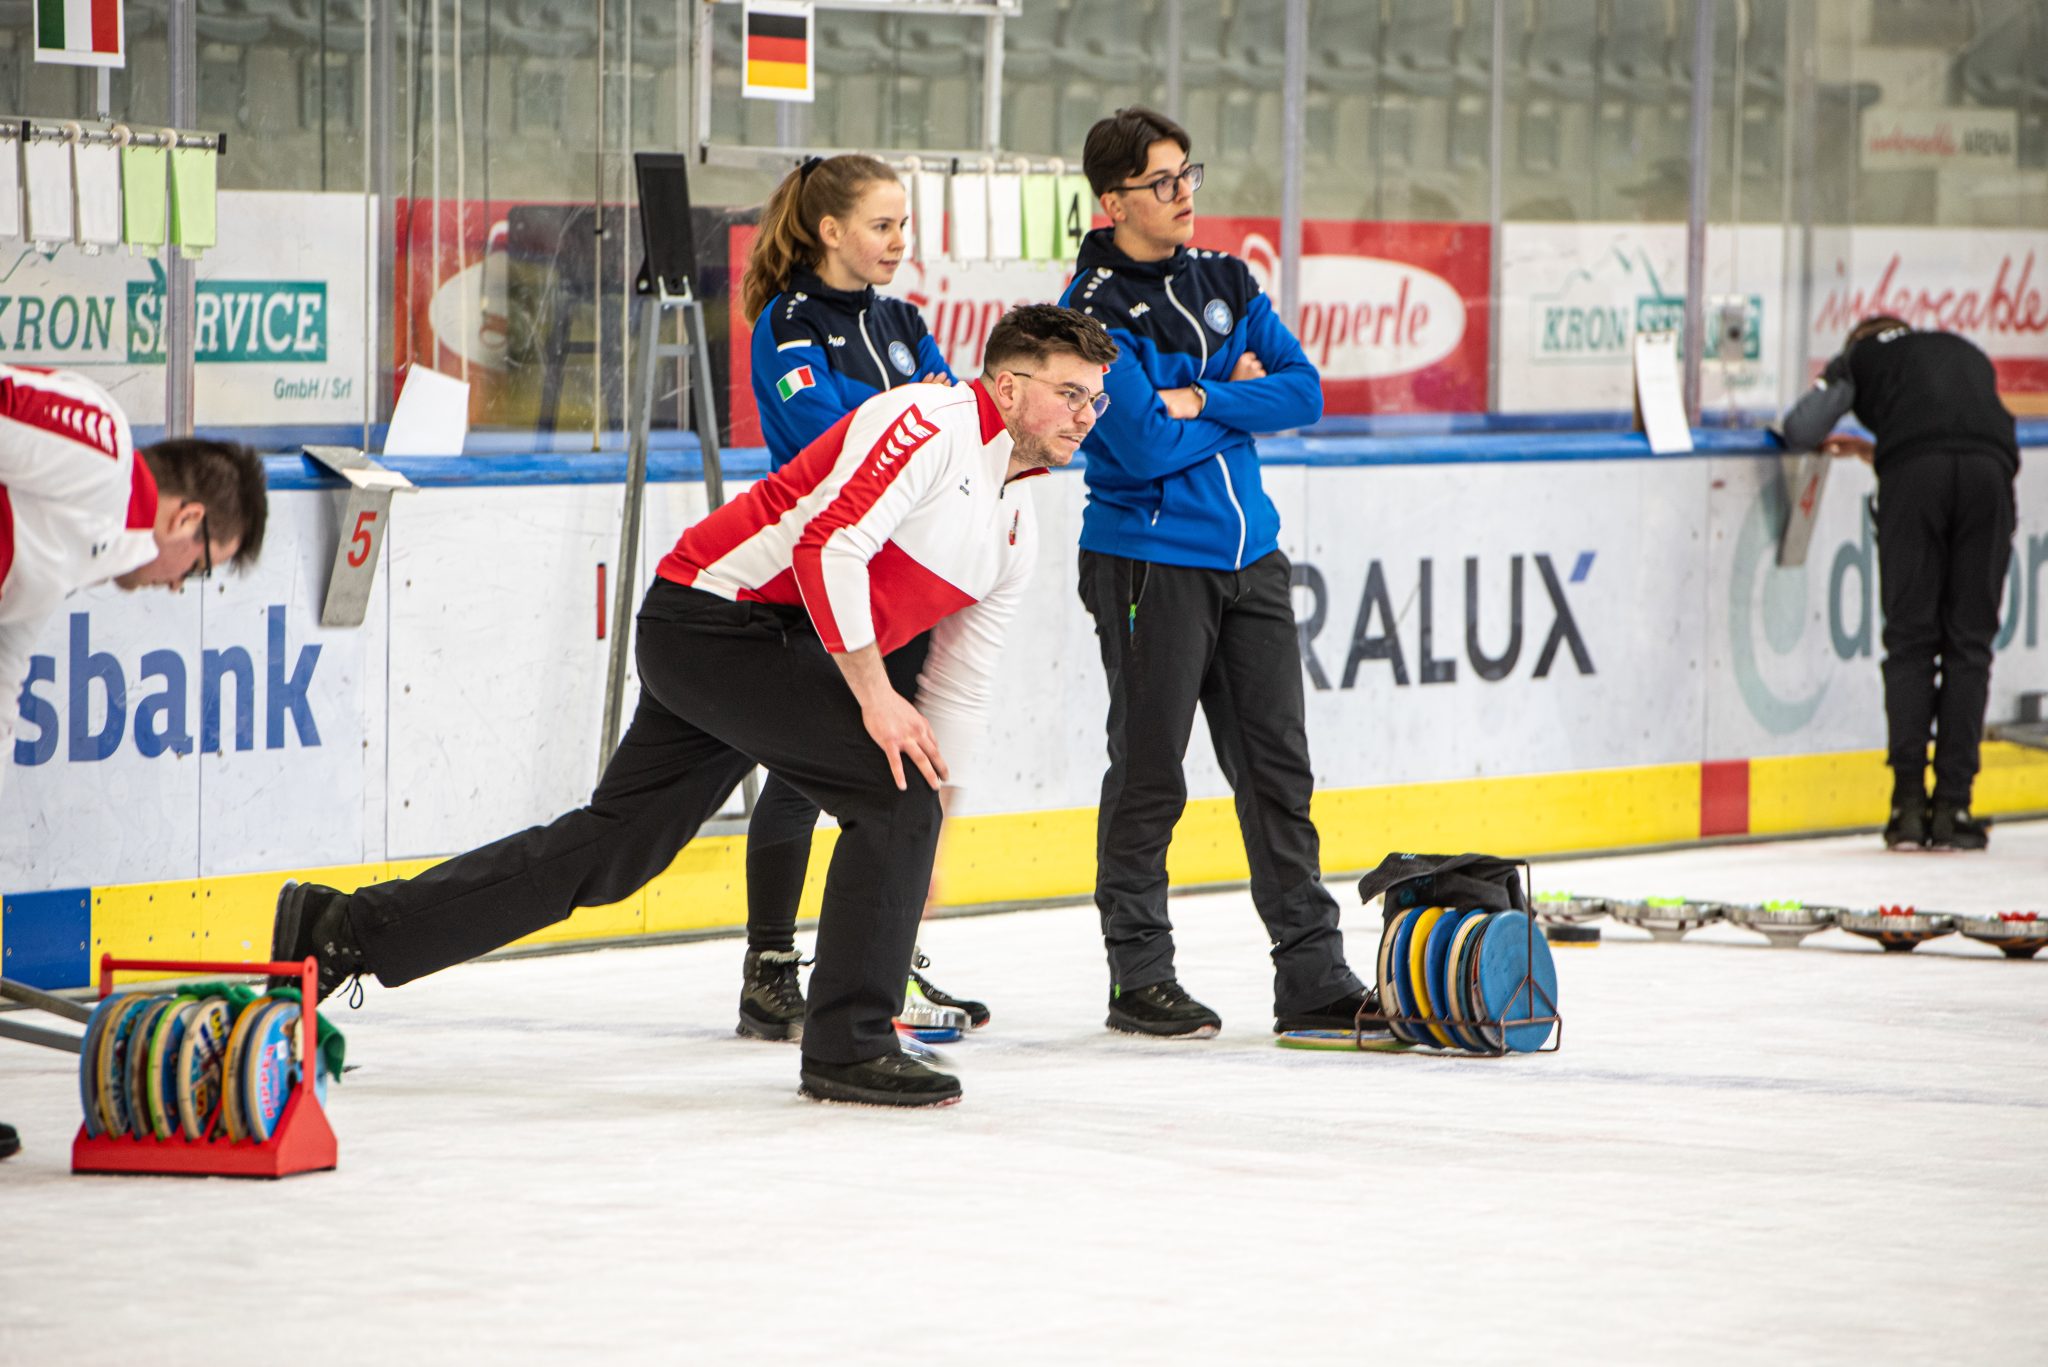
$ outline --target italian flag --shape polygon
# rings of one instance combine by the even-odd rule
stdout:
[[[124,0],[36,0],[36,57],[38,61],[91,66],[124,67]]]
[[[777,384],[777,392],[781,401],[787,401],[802,390],[815,386],[815,381],[812,368],[808,366],[800,366],[781,377]]]

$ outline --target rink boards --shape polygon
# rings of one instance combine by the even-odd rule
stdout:
[[[1535,853],[1876,825],[1885,799],[1875,553],[1863,507],[1869,472],[1848,462],[1835,469],[1805,568],[1776,569],[1777,463],[1747,434],[1720,435],[1722,454],[1648,459],[1634,437],[1272,442],[1266,476],[1294,568],[1325,867],[1368,867],[1393,848],[1476,848]],[[345,886],[404,873],[580,803],[597,774],[611,573],[622,497],[616,458],[400,462],[428,488],[397,505],[365,625],[331,630],[318,624],[341,498],[290,461],[273,461],[272,520],[261,565],[176,598],[81,594],[43,632],[0,797],[0,972],[37,983],[77,985],[99,953],[261,949],[279,877],[303,870]],[[1029,485],[1042,520],[1043,562],[1007,652],[991,737],[949,835],[941,869],[944,900],[960,905],[1070,896],[1090,889],[1104,695],[1091,626],[1075,595],[1074,547],[1085,491],[1072,473]],[[743,919],[738,839],[704,838],[627,904],[582,910],[543,938],[570,939],[721,928]],[[2048,476],[2027,468],[1989,716],[2012,716],[2020,689],[2048,681]],[[1172,850],[1177,883],[1234,881],[1246,875],[1227,792],[1199,725],[1188,762],[1191,801]],[[1988,745],[1977,806],[1986,813],[2048,810],[2048,754]],[[656,460],[642,572],[705,506],[687,455]]]

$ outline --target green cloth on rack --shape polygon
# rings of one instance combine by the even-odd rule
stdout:
[[[212,981],[179,986],[178,993],[203,998],[218,996],[227,1000],[232,1019],[238,1019],[243,1010],[266,997],[298,1003],[302,998],[301,990],[295,987],[260,990],[247,984]],[[338,1082],[342,1077],[347,1044],[344,1035],[316,1011],[316,1043],[330,1078]]]
[[[153,147],[129,146],[122,149],[123,241],[131,245],[158,247],[166,241],[168,195],[168,149]]]
[[[170,151],[170,237],[172,242],[183,248],[195,250],[213,247],[217,241],[217,155],[213,149],[177,147]]]
[[[1048,261],[1063,258],[1063,243],[1058,212],[1058,178],[1048,174],[1029,174],[1024,177],[1022,193],[1023,233],[1023,258],[1032,261]]]

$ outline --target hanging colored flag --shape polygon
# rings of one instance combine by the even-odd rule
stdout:
[[[813,34],[814,6],[806,0],[746,0],[743,29],[745,47],[743,97],[809,103],[814,101],[815,75]]]
[[[117,68],[125,67],[125,0],[36,0],[36,61]]]

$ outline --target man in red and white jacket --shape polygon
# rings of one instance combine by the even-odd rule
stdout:
[[[12,761],[11,736],[32,650],[44,625],[69,593],[111,580],[124,589],[176,585],[218,563],[252,563],[260,550],[268,506],[261,459],[245,447],[176,439],[136,452],[126,417],[101,387],[76,374],[0,364],[0,775]]]
[[[958,1080],[899,1053],[895,1029],[941,824],[940,788],[961,774],[986,724],[1002,640],[1035,558],[1035,521],[1023,478],[1069,462],[1105,404],[1100,383],[1116,347],[1095,321],[1055,305],[1027,305],[1004,315],[985,348],[984,375],[968,386],[906,385],[872,397],[774,474],[688,530],[660,566],[638,616],[639,709],[586,807],[441,864],[417,877],[351,893],[291,884],[279,896],[272,957],[320,959],[322,992],[363,971],[391,987],[466,960],[566,918],[574,907],[619,902],[661,872],[757,763],[777,773],[839,820],[841,832],[826,884],[802,1047],[802,1091],[820,1099],[917,1106],[958,1100]],[[889,652],[929,629],[933,640],[920,676],[891,678]]]
[[[251,563],[261,548],[267,502],[263,468],[252,451],[211,442],[167,442],[137,453],[125,415],[100,386],[75,374],[0,363],[0,781],[14,762],[13,730],[34,647],[45,624],[71,592],[112,580],[125,589],[178,585],[193,572],[209,572],[214,561]],[[19,1151],[19,1140],[11,1126],[0,1124],[0,1159]]]

